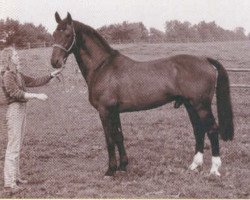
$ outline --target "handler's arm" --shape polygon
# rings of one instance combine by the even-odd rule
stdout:
[[[23,77],[25,81],[26,86],[29,87],[35,87],[42,86],[49,82],[49,81],[60,73],[61,73],[62,69],[58,69],[54,71],[50,74],[46,76],[35,78],[22,74],[21,74]]]
[[[17,100],[25,100],[24,94],[25,92],[23,90],[19,89],[18,85],[17,84],[15,74],[9,71],[5,72],[5,73],[3,77],[4,86],[6,90],[7,94],[8,95],[12,98],[16,99]]]
[[[35,78],[22,74],[21,75],[23,78],[25,82],[25,85],[28,87],[35,87],[42,86],[49,82],[53,77],[51,75],[47,75],[42,77]]]

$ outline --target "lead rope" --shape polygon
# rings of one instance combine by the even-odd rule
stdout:
[[[59,103],[59,117],[58,114],[54,115],[56,118],[56,122],[57,120],[59,124],[62,124],[62,126],[61,126],[66,133],[69,133],[69,127],[68,120],[66,120],[65,113],[67,113],[67,116],[70,116],[67,109],[67,111],[65,111],[65,101],[60,99],[58,103]],[[60,95],[59,93],[60,98],[64,98],[63,97],[62,93],[65,94],[67,93],[66,85],[65,82],[65,78],[61,71],[55,78],[57,79],[60,84],[60,82],[62,83],[62,87],[60,91],[62,91],[62,92]],[[50,106],[50,110],[55,113],[58,113],[54,111],[54,109],[53,104],[52,106],[50,102],[49,104]],[[62,67],[63,68],[65,68],[64,64]]]
[[[61,106],[60,104],[61,109],[60,110],[62,118],[63,124],[63,128],[67,134],[68,132],[69,134],[69,120],[67,120],[65,114],[66,114],[69,118],[70,114],[66,108],[65,110],[65,100],[64,100],[60,101]],[[65,82],[65,78],[62,72],[59,73],[61,74],[59,74],[61,78],[62,79],[60,80],[62,83],[62,89],[64,96],[67,94],[67,90]],[[62,67],[64,70],[65,66],[64,63]],[[56,78],[59,78],[60,79],[59,77]],[[62,98],[64,98],[63,96]]]

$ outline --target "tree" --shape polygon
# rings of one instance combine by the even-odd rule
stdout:
[[[14,44],[18,47],[26,47],[28,42],[31,43],[51,42],[52,40],[52,36],[47,31],[45,27],[40,24],[39,26],[35,26],[34,24],[30,23],[20,24],[19,21],[8,18],[7,17],[6,21],[2,20],[0,22],[0,40],[2,44],[1,47],[8,46]]]
[[[239,40],[245,40],[246,39],[245,30],[243,27],[236,27],[234,30],[236,39]]]
[[[150,28],[149,35],[149,41],[152,42],[164,42],[166,37],[164,32],[161,31],[155,28]]]
[[[182,23],[180,21],[176,20],[171,20],[173,21],[167,21],[165,24],[166,36],[168,40],[168,41],[183,42],[189,42],[193,36],[192,35],[195,30],[191,28],[191,23],[186,21]]]
[[[189,33],[190,33],[189,37],[189,41],[192,42],[202,42],[202,40],[198,30],[198,26],[196,25],[194,25],[190,27]]]
[[[140,41],[145,41],[148,37],[148,31],[142,22],[137,22],[139,23],[128,23],[127,25],[127,29],[130,30],[129,33],[129,38],[130,40],[139,42]]]
[[[18,31],[19,27],[19,22],[17,20],[13,20],[9,18],[7,18],[6,22],[5,22],[3,27],[4,27],[1,31],[2,33],[0,34],[5,36],[6,45],[8,45],[12,44],[13,39],[14,41],[15,35]]]
[[[237,27],[234,31],[225,30],[216,24],[215,21],[209,22],[202,21],[196,25],[192,25],[188,22],[183,22],[183,23],[177,20],[173,20],[171,21],[167,21],[165,25],[167,41],[178,42],[197,42],[218,41],[239,40],[246,40],[247,38],[245,34],[245,29],[241,27]]]
[[[123,43],[137,41],[146,41],[148,37],[148,31],[142,22],[132,23],[130,23],[126,21],[122,22],[124,23],[118,24],[113,24],[108,26],[104,26],[98,29],[99,32],[104,38],[110,42],[121,42]]]
[[[204,21],[200,22],[197,26],[197,29],[199,33],[200,37],[203,42],[210,41],[215,41],[215,39],[213,33],[214,24],[210,23],[212,24],[209,24]]]
[[[175,42],[179,42],[180,38],[179,40],[179,29],[181,22],[177,20],[170,20],[172,21],[167,21],[165,24],[165,30],[166,36],[168,40],[168,41]]]

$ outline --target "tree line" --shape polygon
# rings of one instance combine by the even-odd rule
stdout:
[[[221,41],[227,41],[250,40],[250,32],[247,36],[243,27],[237,27],[233,30],[226,30],[219,26],[214,22],[209,22],[201,21],[200,23],[192,25],[189,21],[181,22],[177,20],[165,21],[165,32],[152,27],[148,30],[142,22],[128,23],[130,22],[125,21],[121,23],[102,26],[96,30],[110,43],[118,43],[141,42],[149,42],[153,43],[164,42],[198,42]],[[36,26],[32,23],[20,23],[19,21],[8,18],[5,20],[0,20],[0,48],[14,44],[18,47],[22,48],[27,47],[27,44],[42,43],[47,44],[52,44],[53,39],[52,36],[43,25]]]
[[[27,44],[42,43],[46,44],[47,43],[52,43],[53,39],[52,36],[43,25],[36,26],[32,23],[20,23],[19,21],[8,18],[5,20],[0,20],[0,47],[3,47],[2,48],[6,46],[13,45],[14,43],[15,46],[20,48],[27,47]]]
[[[107,41],[115,43],[120,42],[118,43],[143,41],[148,42],[198,42],[221,41],[230,41],[245,40],[250,39],[250,32],[247,36],[245,33],[245,29],[242,27],[237,27],[233,30],[226,30],[219,26],[214,22],[209,22],[201,21],[200,23],[192,25],[190,22],[185,21],[183,23],[177,20],[173,20],[165,22],[165,32],[152,27],[148,30],[142,22],[132,23],[124,22],[120,24],[113,24],[108,26],[104,26],[98,29],[98,30],[103,36]]]

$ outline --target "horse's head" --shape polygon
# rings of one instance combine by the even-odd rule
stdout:
[[[76,37],[72,19],[70,14],[68,13],[66,18],[62,21],[58,13],[56,11],[55,16],[56,22],[58,23],[57,27],[53,34],[54,41],[55,43],[53,46],[53,50],[51,59],[51,63],[54,68],[58,68],[62,67],[64,63],[65,63],[68,56],[72,51],[74,49],[76,41]]]

